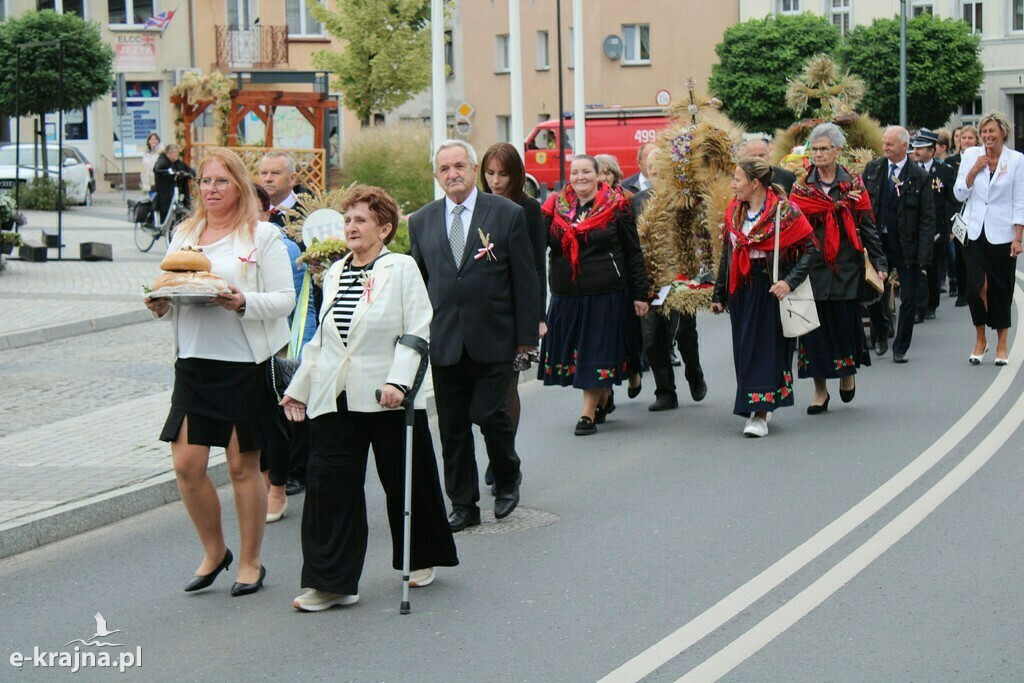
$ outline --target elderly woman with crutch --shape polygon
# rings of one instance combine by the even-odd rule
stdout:
[[[317,333],[305,347],[300,365],[280,402],[289,420],[312,419],[312,449],[307,469],[307,487],[301,530],[303,558],[301,585],[309,590],[293,600],[295,609],[310,612],[358,602],[358,585],[366,552],[368,533],[364,486],[369,448],[372,444],[379,479],[385,491],[392,539],[394,569],[403,569],[403,484],[406,474],[402,403],[415,384],[424,349],[408,345],[410,336],[428,341],[432,310],[418,267],[410,257],[390,252],[385,246],[392,239],[400,217],[396,202],[379,187],[355,186],[344,195],[345,235],[350,254],[327,270],[323,283],[324,296]],[[447,520],[427,418],[425,391],[414,397],[415,414],[412,429],[412,536],[407,568],[412,568],[409,584],[418,588],[434,581],[435,567],[458,565],[454,541]]]

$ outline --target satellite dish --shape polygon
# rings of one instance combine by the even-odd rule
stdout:
[[[302,242],[307,247],[311,246],[314,241],[322,241],[328,238],[335,238],[345,243],[344,228],[344,218],[341,213],[332,209],[319,209],[310,213],[303,222],[302,233]]]
[[[603,52],[605,56],[612,60],[617,60],[621,57],[623,50],[623,42],[621,37],[615,34],[611,34],[606,37],[603,42]]]

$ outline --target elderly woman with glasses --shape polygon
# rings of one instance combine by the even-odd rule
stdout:
[[[808,414],[815,415],[827,411],[830,400],[826,380],[839,378],[841,400],[845,403],[852,401],[856,390],[855,375],[860,365],[871,365],[860,315],[860,298],[865,276],[865,248],[872,265],[884,279],[888,265],[875,227],[870,200],[860,177],[837,162],[846,141],[842,130],[833,123],[821,123],[813,129],[809,138],[811,164],[806,177],[794,184],[789,201],[800,209],[811,223],[823,256],[812,268],[809,274],[821,326],[800,338],[798,348],[798,377],[814,379],[815,393],[807,409]]]

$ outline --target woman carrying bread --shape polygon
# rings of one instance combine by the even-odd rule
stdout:
[[[178,227],[169,248],[169,260],[209,260],[211,273],[227,283],[210,307],[170,305],[168,298],[146,298],[146,305],[157,317],[172,320],[176,353],[175,376],[170,411],[160,438],[171,443],[172,457],[181,497],[203,544],[204,556],[185,592],[208,588],[221,571],[230,565],[234,557],[224,542],[218,494],[206,471],[211,446],[225,447],[240,533],[240,554],[233,597],[258,592],[266,574],[260,556],[268,496],[259,469],[259,451],[281,436],[281,426],[268,378],[267,360],[290,341],[287,317],[294,305],[295,293],[287,251],[276,225],[259,221],[259,206],[248,174],[240,158],[229,150],[213,149],[199,165],[200,202],[194,215]],[[202,254],[187,254],[197,248]]]

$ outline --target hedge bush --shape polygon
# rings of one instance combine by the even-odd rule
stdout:
[[[382,187],[396,200],[403,214],[408,214],[433,200],[433,185],[432,164],[430,158],[430,128],[417,124],[391,124],[364,128],[354,135],[346,146],[343,168],[341,172],[341,186],[357,183]],[[402,240],[401,227],[393,242]]]

